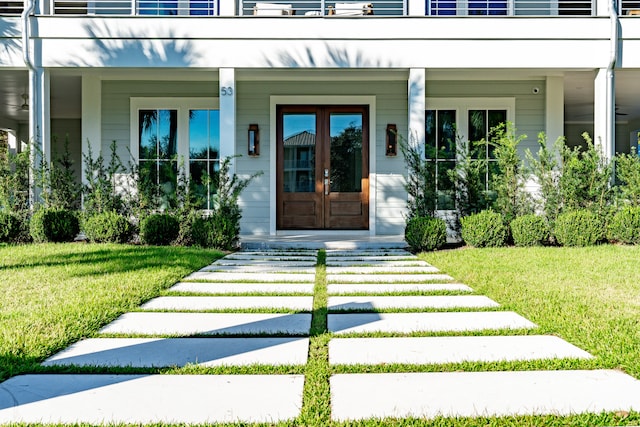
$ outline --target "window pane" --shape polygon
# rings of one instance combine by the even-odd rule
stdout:
[[[427,110],[425,113],[425,159],[436,159],[436,139],[437,135],[436,126],[436,119],[437,115],[435,110]]]
[[[177,161],[159,161],[158,181],[162,203],[162,208],[175,207],[176,195],[177,171]]]
[[[489,133],[487,137],[490,141],[494,139],[494,129],[498,126],[506,122],[506,111],[502,110],[488,110],[488,129]],[[494,155],[495,147],[490,143],[487,149],[489,158],[495,158],[495,153]]]
[[[330,151],[330,167],[331,165],[330,187],[332,192],[360,192],[362,179],[362,113],[332,113],[330,116],[330,136],[331,140]]]
[[[430,15],[456,15],[456,0],[431,0],[430,7]]]
[[[438,112],[438,128],[439,132],[438,143],[438,158],[454,159],[456,155],[456,128],[455,130],[456,122],[456,114],[455,110],[442,110]]]
[[[209,148],[209,120],[207,110],[190,110],[189,119],[189,153],[190,159],[207,159]]]
[[[158,110],[158,133],[159,149],[158,158],[167,160],[175,158],[177,154],[177,110]]]
[[[139,113],[139,159],[153,159],[157,158],[157,110],[140,110]]]
[[[450,176],[450,171],[455,170],[455,162],[451,161],[447,161],[443,162],[438,162],[438,192],[437,190],[438,203],[437,208],[440,210],[451,210],[455,208],[455,193],[454,184]]]
[[[219,159],[220,147],[220,125],[219,110],[208,110],[209,120],[209,159]]]
[[[189,165],[191,189],[194,193],[194,195],[198,200],[198,208],[202,209],[206,209],[208,205],[208,186],[209,188],[208,176],[206,175],[207,165],[208,162],[204,161],[191,161]]]
[[[283,187],[285,192],[315,192],[315,157],[316,135],[316,113],[305,113],[301,114],[291,113],[287,113],[283,115],[283,158],[284,164]]]

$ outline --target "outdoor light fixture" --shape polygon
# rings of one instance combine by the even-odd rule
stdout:
[[[386,156],[397,156],[397,128],[395,124],[388,124],[386,130]]]
[[[260,152],[260,147],[259,128],[258,124],[250,124],[248,131],[248,156],[259,156]]]

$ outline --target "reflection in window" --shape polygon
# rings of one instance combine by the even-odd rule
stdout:
[[[219,116],[219,110],[189,110],[189,170],[191,187],[200,203],[200,209],[212,209],[220,165]]]
[[[330,117],[330,169],[331,173],[330,180],[330,186],[331,192],[361,192],[362,188],[362,123],[363,121],[361,113],[332,113]]]
[[[283,132],[283,160],[284,164],[283,181],[283,186],[284,192],[315,192],[316,125],[316,113],[285,113],[282,118]]]
[[[139,110],[139,171],[141,180],[156,189],[155,196],[159,197],[164,208],[170,204],[170,197],[175,194],[177,175],[177,110]]]
[[[450,171],[454,169],[456,164],[456,110],[427,110],[425,113],[425,158],[430,169],[431,181],[435,187],[435,191],[437,196],[435,208],[438,210],[451,210],[455,208],[455,193],[454,184],[450,176]]]
[[[178,14],[178,4],[177,0],[170,1],[162,0],[146,0],[138,2],[138,15],[149,15],[170,16]]]

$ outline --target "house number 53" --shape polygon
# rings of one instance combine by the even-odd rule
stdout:
[[[233,88],[231,87],[221,87],[220,92],[222,97],[223,96],[229,96],[233,95]]]

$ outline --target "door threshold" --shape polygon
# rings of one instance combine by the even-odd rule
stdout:
[[[311,237],[332,236],[358,236],[362,237],[367,236],[371,236],[370,230],[276,230],[276,236],[301,236],[299,237],[307,236]]]

